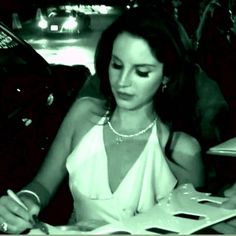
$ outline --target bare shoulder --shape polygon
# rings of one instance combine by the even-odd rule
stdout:
[[[171,144],[172,150],[172,157],[175,163],[172,163],[171,165],[178,179],[179,184],[184,183],[191,183],[196,187],[203,186],[204,184],[204,167],[202,159],[202,152],[201,147],[198,141],[193,137],[185,133],[181,132],[175,132],[173,137],[172,146]]]
[[[172,155],[173,160],[180,166],[181,166],[185,169],[191,169],[196,167],[202,165],[202,152],[201,147],[198,141],[193,137],[185,133],[181,132],[175,132],[171,143]]]
[[[74,103],[76,107],[77,106],[81,108],[79,109],[83,108],[87,108],[82,110],[86,111],[89,112],[89,111],[96,112],[102,111],[102,109],[104,105],[105,101],[97,98],[89,97],[84,97],[76,99]]]
[[[186,133],[178,131],[171,132],[170,128],[166,125],[161,123],[159,131],[160,135],[160,139],[163,149],[163,151],[168,143],[168,140],[170,140],[170,148],[169,146],[170,155],[166,159],[169,166],[171,170],[177,179],[179,184],[192,183],[194,187],[199,187],[204,185],[204,178],[205,176],[204,171],[204,167],[202,159],[202,152],[201,147],[197,139]],[[172,133],[173,135],[171,139]]]
[[[88,117],[91,118],[92,118],[97,115],[99,116],[100,115],[104,114],[105,111],[104,106],[104,101],[102,100],[90,97],[84,97],[82,98],[76,99],[72,106],[71,107],[67,115],[71,122],[72,121],[78,121],[78,118],[79,120],[84,122]]]
[[[173,138],[172,147],[175,152],[184,152],[187,154],[192,154],[201,152],[201,147],[198,141],[192,136],[186,133],[182,132],[175,132]]]
[[[192,136],[186,133],[178,131],[174,131],[173,136],[171,141],[171,145],[170,147],[173,152],[173,153],[184,152],[191,154],[192,153],[199,152],[201,151],[201,147],[198,141]],[[171,134],[170,132],[171,132],[168,126],[164,124],[163,124],[159,127],[161,128],[160,131],[162,133],[161,140],[162,146],[165,147],[168,139]]]
[[[74,147],[79,141],[94,125],[98,123],[98,122],[105,113],[106,112],[104,104],[105,104],[103,100],[98,99],[89,97],[83,97],[85,98],[80,98],[75,100],[75,101],[71,107],[64,121],[65,123],[65,128],[72,139],[72,147]]]
[[[104,102],[105,101],[94,98],[86,97],[84,98],[76,99],[70,108],[65,117],[62,123],[60,130],[62,130],[63,134],[69,136],[67,137],[71,137],[78,133],[83,133],[84,130],[88,129],[94,125],[101,116],[104,115]]]

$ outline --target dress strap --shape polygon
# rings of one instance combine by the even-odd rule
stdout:
[[[170,160],[174,160],[172,158],[172,152],[173,150],[171,148],[172,141],[173,139],[174,131],[171,125],[170,132],[168,138],[168,139],[165,146],[165,151],[164,149],[166,157]]]
[[[106,124],[108,116],[107,118],[107,116],[109,112],[110,111],[106,111],[101,117],[101,118],[98,122],[97,124],[99,125],[103,125]]]
[[[165,154],[168,159],[179,166],[179,164],[174,160],[172,155],[173,151],[173,148],[172,150],[171,145],[173,145],[173,137],[175,132],[172,126],[171,126],[169,135],[165,148]],[[175,139],[175,143],[176,141],[178,137],[176,137]]]

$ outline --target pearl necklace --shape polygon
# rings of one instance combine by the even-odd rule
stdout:
[[[111,124],[110,121],[108,121],[108,125],[111,130],[114,134],[118,136],[117,138],[116,136],[116,144],[120,144],[121,143],[127,138],[131,138],[136,137],[143,134],[153,127],[153,126],[155,123],[157,119],[158,118],[155,118],[152,123],[150,123],[147,127],[140,131],[136,133],[128,135],[119,133],[120,132],[117,132]]]

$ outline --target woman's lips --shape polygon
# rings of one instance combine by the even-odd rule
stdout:
[[[127,100],[131,99],[134,95],[122,92],[117,91],[117,94],[118,98],[119,98],[123,100]]]

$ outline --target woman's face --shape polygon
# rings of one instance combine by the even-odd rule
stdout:
[[[163,63],[160,62],[154,57],[148,44],[145,40],[141,38],[128,33],[129,32],[124,32],[119,34],[115,40],[113,45],[112,54],[111,60],[109,66],[109,78],[111,86],[112,91],[118,106],[125,109],[131,110],[135,110],[142,107],[152,105],[153,101],[153,97],[160,86],[160,85],[163,80]]]

